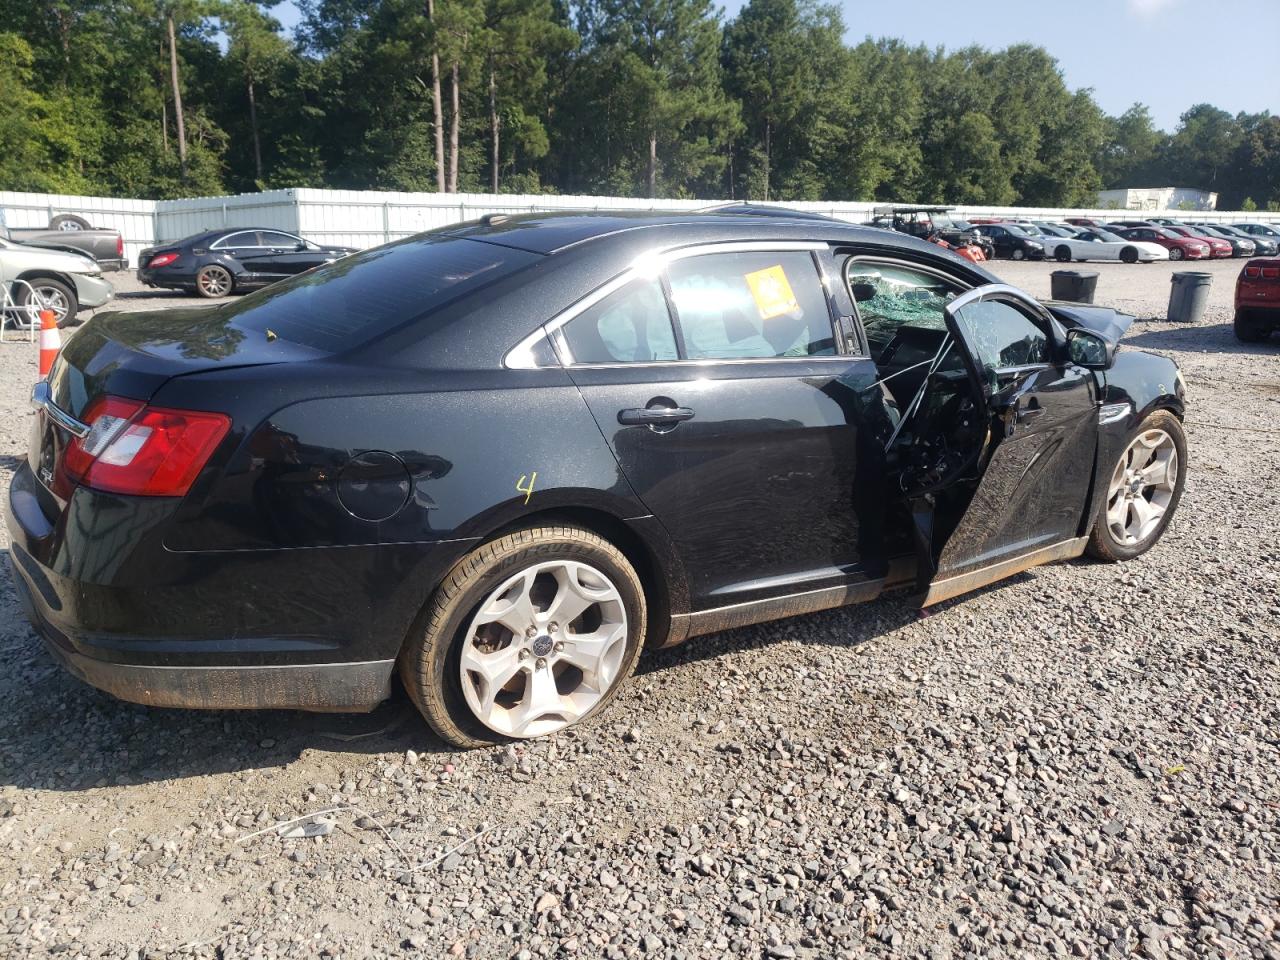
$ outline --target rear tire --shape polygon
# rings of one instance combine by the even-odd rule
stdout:
[[[1107,480],[1108,486],[1100,500],[1086,550],[1092,558],[1105,562],[1127,561],[1142,555],[1158,542],[1173,517],[1184,489],[1187,465],[1187,444],[1182,422],[1168,410],[1157,410],[1146,417],[1132,434]]]
[[[1055,258],[1058,262],[1067,263],[1071,261],[1072,257],[1071,251],[1069,247],[1065,245],[1060,245],[1055,251]]]
[[[210,264],[199,269],[196,275],[196,292],[202,297],[209,299],[218,299],[229,295],[234,289],[234,281],[229,271],[223,267],[216,264]]]
[[[471,748],[553,733],[593,718],[613,700],[634,669],[645,640],[646,602],[641,580],[623,553],[598,535],[578,527],[554,525],[521,529],[485,544],[468,554],[446,575],[420,617],[398,661],[399,674],[408,693],[434,731],[452,746]],[[564,624],[548,620],[564,601],[571,609],[590,603]],[[520,631],[525,610],[533,611],[533,631]],[[588,671],[575,665],[598,655]],[[551,697],[535,707],[538,690]],[[463,669],[463,655],[480,669]],[[588,643],[585,638],[597,635],[606,639]],[[490,689],[489,676],[497,678],[496,689]]]
[[[1238,341],[1244,343],[1258,343],[1267,341],[1270,337],[1272,331],[1270,325],[1257,320],[1244,311],[1239,311],[1234,315],[1233,327],[1235,335]]]

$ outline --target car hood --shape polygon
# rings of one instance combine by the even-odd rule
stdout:
[[[1082,328],[1099,335],[1112,344],[1117,344],[1134,321],[1133,316],[1119,312],[1112,308],[1061,301],[1045,301],[1044,305],[1068,328]]]
[[[96,274],[101,272],[101,267],[86,254],[19,243],[0,248],[0,257],[11,270],[19,271],[38,268],[45,268],[71,274]]]

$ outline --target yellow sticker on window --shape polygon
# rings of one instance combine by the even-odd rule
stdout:
[[[776,265],[761,270],[746,274],[744,278],[748,285],[759,312],[761,319],[766,320],[796,311],[800,308],[782,265]]]

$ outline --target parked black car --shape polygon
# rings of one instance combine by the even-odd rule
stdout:
[[[952,207],[929,205],[890,204],[874,207],[875,216],[869,225],[884,229],[890,229],[923,239],[939,238],[952,246],[977,245],[981,250],[988,261],[996,256],[994,243],[975,229],[975,225],[963,220],[957,220],[951,217]]]
[[[615,695],[642,651],[743,625],[868,600],[893,587],[913,588],[926,606],[1037,565],[1086,553],[1106,561],[1139,557],[1159,539],[1180,500],[1187,465],[1182,377],[1172,361],[1116,344],[1130,319],[1103,307],[1039,303],[951,252],[901,234],[814,219],[737,215],[569,214],[487,218],[370,249],[215,309],[98,314],[70,341],[32,398],[37,410],[27,462],[16,469],[7,503],[16,586],[28,615],[55,655],[77,676],[122,698],[156,705],[368,709],[389,695],[395,670],[434,728],[451,744],[470,745],[552,732],[595,713]]]
[[[233,293],[259,288],[354,253],[356,248],[319,245],[283,231],[261,228],[234,228],[202,233],[183,240],[146,249],[139,254],[137,275],[140,282],[148,286],[193,291],[206,298],[217,299]]]
[[[1034,260],[1045,259],[1045,245],[1021,225],[1010,223],[976,225],[973,230],[992,242],[996,258],[1019,260],[1030,259]]]
[[[1202,235],[1227,241],[1231,246],[1233,257],[1240,258],[1252,257],[1256,251],[1256,244],[1253,238],[1246,234],[1238,233],[1223,225],[1200,223],[1193,226],[1194,230]]]
[[[1277,241],[1262,234],[1256,234],[1242,230],[1236,226],[1224,224],[1213,224],[1214,233],[1233,242],[1233,251],[1239,249],[1241,256],[1274,256],[1277,252]],[[1252,245],[1252,255],[1246,252]]]

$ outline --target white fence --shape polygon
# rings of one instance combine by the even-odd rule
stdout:
[[[689,211],[717,202],[706,200],[657,200],[595,196],[455,194],[325,190],[301,188],[240,195],[160,201],[5,192],[0,192],[0,221],[10,227],[43,227],[57,214],[79,214],[94,226],[120,230],[131,264],[141,249],[210,229],[259,226],[280,229],[321,242],[362,248],[492,213],[509,214],[556,210],[575,211],[628,210]],[[959,206],[954,213],[957,218],[998,217],[1059,220],[1068,217],[1090,217],[1105,221],[1121,218],[1135,219],[1155,211],[971,206]],[[853,223],[871,220],[876,202],[789,202],[776,205],[823,214]],[[1181,219],[1199,222],[1280,221],[1280,214],[1261,212],[1169,212]]]

